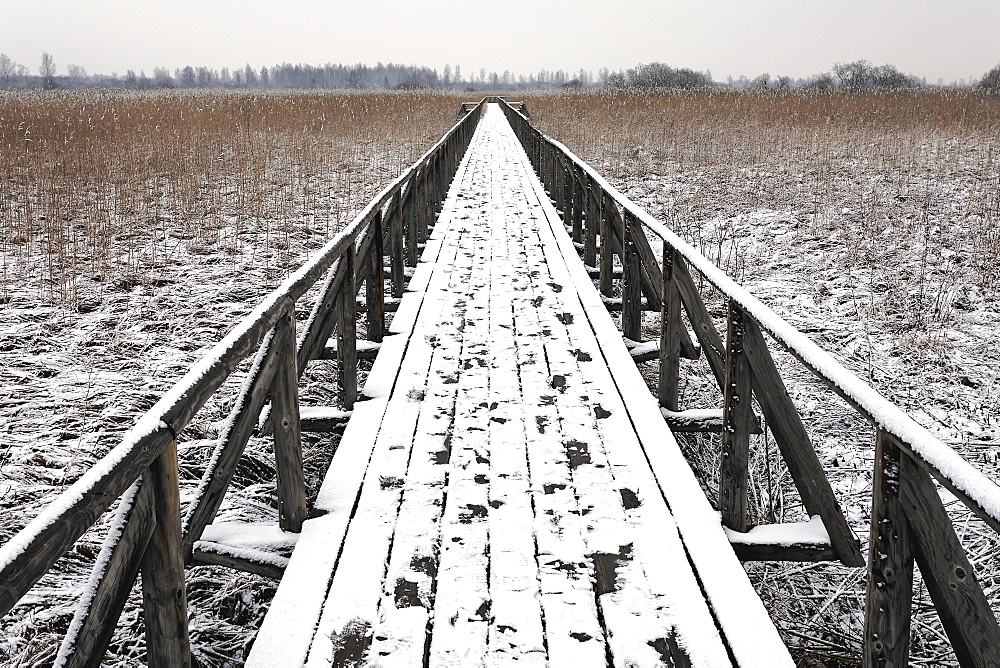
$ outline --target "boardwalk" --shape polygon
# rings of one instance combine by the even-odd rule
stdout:
[[[379,665],[573,665],[781,665],[790,661],[725,538],[638,374],[502,112],[488,106],[365,387],[317,503],[320,516],[308,521],[247,665],[349,664],[362,658]],[[664,491],[686,501],[670,512]],[[693,572],[689,556],[706,571]]]

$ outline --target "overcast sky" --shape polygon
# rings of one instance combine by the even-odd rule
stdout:
[[[978,77],[1000,61],[1000,0],[508,0],[485,2],[478,0],[290,0],[286,2],[202,0],[0,0],[0,51],[36,72],[42,51],[51,52],[61,75],[70,63],[94,73],[184,66],[268,66],[282,62],[319,64],[389,62],[425,65],[442,70],[445,64],[460,65],[466,76],[481,68],[525,74],[544,70],[618,69],[655,61],[712,73],[715,80],[764,73],[800,77],[830,70],[834,62],[866,59],[878,64],[889,63],[932,82]]]

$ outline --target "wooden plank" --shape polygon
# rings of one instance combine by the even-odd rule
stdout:
[[[488,242],[492,252],[489,298],[489,413],[488,436],[490,444],[488,521],[490,544],[490,587],[489,662],[494,665],[545,666],[546,662],[545,642],[534,532],[525,426],[525,402],[535,402],[535,397],[524,397],[521,391],[515,338],[514,297],[525,297],[521,289],[524,278],[530,278],[521,253],[523,248],[511,238],[524,233],[525,221],[514,212],[523,207],[523,195],[511,188],[523,174],[521,165],[511,159],[510,152],[519,149],[513,136],[506,133],[496,144],[498,154],[491,163],[491,199],[494,204]]]
[[[370,654],[383,666],[421,665],[428,648],[430,613],[434,605],[441,547],[441,514],[446,502],[452,425],[462,340],[464,304],[468,297],[463,288],[469,278],[471,264],[457,268],[454,261],[446,270],[450,275],[445,281],[448,291],[439,296],[441,316],[439,326],[432,332],[428,328],[422,336],[433,336],[432,351],[414,434],[412,449],[402,486],[400,503],[378,607],[378,623],[374,625]]]
[[[928,473],[909,456],[903,456],[900,461],[899,480],[899,495],[912,533],[914,557],[957,658],[963,666],[1000,666],[1000,656],[996,653],[1000,645],[1000,628],[938,494]]]
[[[383,252],[382,215],[379,211],[374,217],[370,224],[374,229],[373,246],[368,257],[363,257],[362,262],[367,261],[370,267],[366,280],[367,322],[366,338],[370,341],[382,342],[385,331],[385,292],[383,266]]]
[[[658,381],[658,398],[660,406],[672,411],[678,411],[679,378],[681,350],[681,337],[687,333],[681,322],[681,303],[677,284],[673,275],[673,267],[677,260],[675,251],[668,245],[664,243],[663,250],[662,291],[661,300],[660,336],[658,355],[659,366]]]
[[[786,389],[757,324],[750,318],[744,318],[744,350],[752,368],[753,390],[806,509],[810,516],[818,515],[822,518],[838,557],[845,565],[859,567],[865,564],[857,545],[857,540],[849,527],[799,415]]]
[[[155,524],[151,486],[139,481],[123,496],[116,519],[100,553],[69,629],[60,646],[54,665],[61,668],[100,667],[122,611],[138,575],[141,560],[152,534]]]
[[[278,503],[279,524],[283,530],[298,533],[306,516],[306,498],[302,456],[298,393],[298,375],[296,367],[294,311],[289,311],[275,326],[274,337],[272,341],[277,359],[275,372],[271,385],[271,412],[277,480],[276,494]]]
[[[143,602],[143,614],[146,636],[146,660],[151,668],[189,667],[191,663],[188,630],[188,619],[183,554],[181,547],[180,504],[176,441],[171,441],[148,469],[148,480],[153,499],[153,508],[156,522],[141,561]]]
[[[900,496],[901,450],[880,430],[876,434],[874,463],[872,508],[868,558],[868,583],[866,590],[863,649],[865,666],[907,666],[910,640],[910,623],[913,582],[913,556],[911,532]]]
[[[220,437],[207,464],[193,503],[186,514],[182,526],[182,546],[186,563],[190,558],[193,544],[200,538],[204,530],[214,519],[221,505],[246,445],[257,426],[258,418],[270,394],[272,383],[280,358],[273,345],[274,333],[273,328],[263,343],[230,413],[226,431]]]
[[[726,381],[724,391],[719,492],[719,502],[723,525],[736,531],[745,532],[749,527],[748,507],[749,467],[749,440],[750,426],[753,416],[750,366],[744,349],[745,317],[738,305],[730,300],[727,333],[727,348]]]

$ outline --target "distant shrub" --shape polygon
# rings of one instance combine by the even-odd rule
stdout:
[[[687,68],[674,68],[662,63],[653,62],[647,65],[641,64],[622,72],[613,73],[608,76],[606,85],[610,88],[667,89],[692,89],[706,87],[712,85],[711,77]]]
[[[835,63],[833,70],[843,88],[850,90],[909,88],[919,86],[920,82],[915,76],[902,73],[895,66],[887,64],[880,66],[876,66],[866,60],[859,60],[848,63]]]
[[[982,91],[992,95],[1000,95],[1000,63],[983,76],[978,85],[978,86]]]

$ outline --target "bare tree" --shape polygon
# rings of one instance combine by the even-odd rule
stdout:
[[[47,91],[55,88],[56,67],[53,57],[47,52],[43,52],[41,62],[39,69],[39,73],[43,81],[43,86]]]
[[[17,72],[17,65],[7,54],[0,54],[0,86],[5,88],[9,86],[11,80]]]

